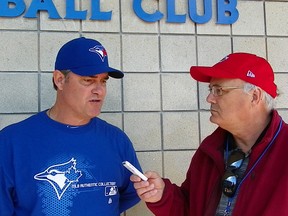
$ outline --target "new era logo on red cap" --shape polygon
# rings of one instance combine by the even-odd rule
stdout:
[[[255,78],[255,75],[250,69],[247,73],[247,77]]]

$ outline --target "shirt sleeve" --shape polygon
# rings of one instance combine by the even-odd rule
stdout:
[[[14,208],[13,199],[14,188],[12,179],[5,170],[9,169],[8,165],[7,156],[9,156],[9,149],[5,148],[5,142],[3,134],[0,131],[0,198],[0,215],[10,216],[11,215],[12,216],[14,212]]]
[[[147,206],[155,215],[160,216],[186,216],[188,215],[189,207],[187,204],[187,200],[183,192],[180,187],[176,185],[171,183],[169,179],[163,179],[165,183],[165,187],[164,192],[162,198],[159,202],[153,203],[146,203]]]
[[[131,173],[123,166],[122,165],[123,173],[123,186],[121,189],[120,193],[119,208],[121,213],[137,204],[140,200],[140,199],[137,194],[133,184],[130,180]],[[132,164],[138,169],[142,172],[142,169],[139,162],[134,148],[132,143],[128,137],[125,133],[123,133],[122,140],[121,154],[123,155],[123,161],[128,161]]]

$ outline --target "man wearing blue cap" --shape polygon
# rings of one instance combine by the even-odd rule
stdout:
[[[125,75],[120,71],[110,67],[108,63],[108,56],[106,50],[98,41],[81,37],[68,42],[59,50],[56,60],[53,76],[54,87],[57,91],[56,102],[50,109],[43,111],[23,121],[4,128],[0,133],[0,216],[18,215],[25,216],[38,215],[53,216],[58,215],[65,216],[76,215],[119,216],[122,212],[135,205],[139,200],[132,183],[129,179],[130,173],[122,165],[122,161],[129,161],[141,170],[138,160],[131,142],[125,133],[118,128],[98,118],[106,95],[106,83],[109,77],[121,78]]]

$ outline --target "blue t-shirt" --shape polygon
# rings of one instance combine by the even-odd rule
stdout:
[[[131,142],[124,132],[118,128],[98,118],[94,118],[86,125],[77,127],[62,124],[52,120],[43,111],[23,121],[4,128],[0,133],[0,216],[18,215],[23,216],[86,216],[118,216],[124,211],[136,204],[139,200],[132,183],[129,179],[131,174],[122,165],[122,161],[129,161],[141,170],[138,160]]]

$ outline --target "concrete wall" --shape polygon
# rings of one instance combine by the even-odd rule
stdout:
[[[185,24],[176,24],[166,23],[164,17],[161,21],[154,23],[148,23],[141,20],[134,14],[131,0],[106,0],[101,2],[101,10],[106,11],[113,10],[112,21],[50,20],[45,12],[41,12],[38,19],[26,19],[22,17],[12,18],[0,18],[0,128],[23,119],[39,111],[49,108],[54,103],[55,95],[51,80],[55,57],[58,50],[65,42],[81,35],[99,40],[105,47],[108,53],[111,66],[119,68],[125,72],[124,80],[116,80],[110,79],[108,83],[108,95],[100,117],[122,128],[129,136],[133,142],[144,170],[155,170],[179,185],[183,181],[192,156],[202,139],[217,127],[209,122],[209,106],[205,100],[208,92],[207,85],[198,83],[190,78],[189,69],[191,65],[212,65],[229,53],[241,51],[254,53],[268,59],[275,71],[276,82],[282,95],[277,99],[277,108],[287,122],[288,120],[287,110],[288,104],[288,65],[287,61],[288,45],[288,1],[260,1],[238,0],[239,20],[232,25],[216,25],[216,5],[213,5],[213,17],[209,23],[197,25],[190,20],[188,16]],[[149,12],[153,12],[157,8],[165,13],[166,1],[143,0],[143,8]],[[122,215],[128,216],[145,216],[152,215],[142,203]],[[188,0],[177,0],[176,8],[178,14],[188,14]],[[65,1],[54,1],[60,15],[65,17]],[[80,1],[81,9],[87,9],[89,15],[90,1]],[[28,6],[31,1],[25,0]]]

